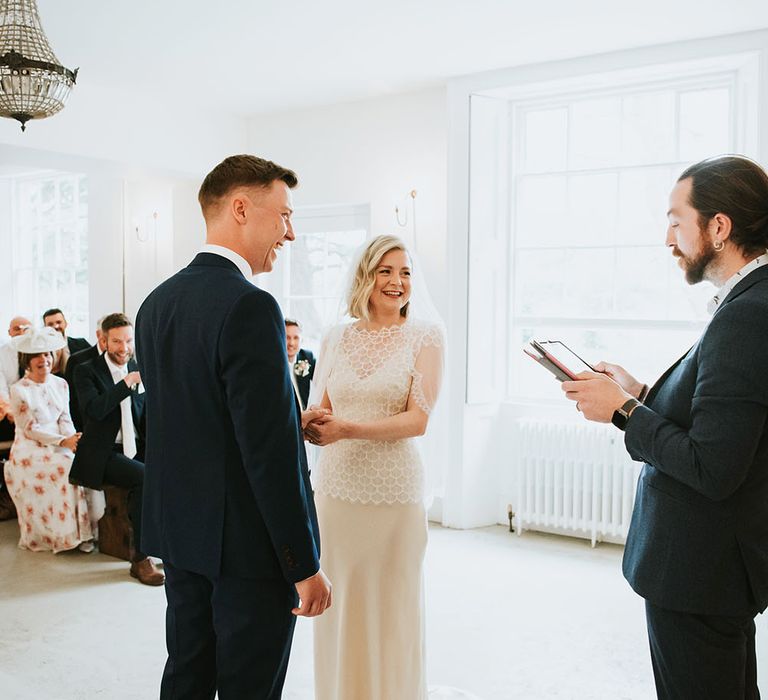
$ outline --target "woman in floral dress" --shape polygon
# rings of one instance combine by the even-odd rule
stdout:
[[[76,433],[69,414],[69,390],[66,381],[51,374],[54,352],[66,342],[61,335],[51,328],[29,331],[13,340],[16,348],[21,353],[20,364],[26,375],[11,387],[11,403],[15,421],[15,437],[9,460],[5,466],[5,477],[9,492],[17,508],[20,531],[19,547],[33,551],[62,551],[72,549],[93,538],[84,488],[69,484],[68,477],[80,433]]]

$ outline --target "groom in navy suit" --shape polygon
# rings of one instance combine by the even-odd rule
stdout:
[[[757,685],[754,616],[768,606],[768,252],[768,174],[754,162],[740,156],[722,156],[691,166],[680,177],[671,194],[666,241],[691,285],[706,279],[720,288],[710,303],[711,321],[693,347],[649,390],[620,367],[602,362],[595,367],[605,374],[585,373],[562,387],[587,419],[614,423],[625,430],[625,444],[633,460],[644,461],[623,562],[624,575],[635,591],[645,599],[649,641],[658,697],[667,700],[755,700],[760,697]]]
[[[137,355],[146,391],[146,467],[142,550],[164,559],[166,576],[168,657],[161,686],[161,699],[212,699],[217,691],[220,700],[276,700],[281,697],[296,615],[319,616],[331,603],[331,585],[319,567],[319,536],[302,435],[302,422],[315,418],[319,412],[300,413],[286,362],[284,321],[275,299],[249,282],[252,275],[270,271],[282,246],[295,239],[291,225],[291,189],[298,183],[294,172],[251,155],[229,157],[207,174],[198,197],[206,223],[206,244],[191,264],[155,289],[143,303],[137,318]]]

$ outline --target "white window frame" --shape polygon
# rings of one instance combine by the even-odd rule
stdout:
[[[646,68],[602,73],[580,77],[578,83],[572,80],[554,81],[495,92],[510,98],[510,186],[516,189],[518,176],[571,175],[578,172],[567,163],[564,170],[524,172],[516,165],[524,162],[524,119],[528,111],[557,107],[571,107],[578,100],[669,90],[676,91],[676,112],[679,117],[679,100],[682,92],[725,87],[729,89],[732,103],[731,139],[735,152],[750,154],[756,152],[757,136],[755,109],[749,109],[757,91],[758,60],[755,51],[699,61],[675,62]],[[523,328],[548,325],[577,329],[703,330],[706,320],[687,320],[548,317],[519,315],[515,313],[515,280],[519,258],[515,253],[520,250],[549,250],[550,246],[517,246],[515,224],[515,193],[509,195],[510,204],[507,290],[509,311],[506,343],[509,354],[515,351],[517,331]],[[656,162],[645,165],[618,165],[605,168],[605,172],[620,174],[643,167],[672,167],[681,171],[690,163],[681,159],[671,162]],[[514,401],[536,401],[536,398],[517,391],[513,381],[513,366],[510,362],[506,376],[505,398]],[[674,135],[676,155],[680,153],[679,132]],[[591,168],[584,171],[596,175],[601,169]],[[600,248],[617,250],[619,246],[607,245]],[[542,398],[541,403],[550,403]]]

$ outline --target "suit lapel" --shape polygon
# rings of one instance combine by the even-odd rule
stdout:
[[[93,360],[94,371],[96,375],[101,381],[105,389],[110,388],[114,383],[111,372],[108,366],[105,358],[105,354],[104,354]]]

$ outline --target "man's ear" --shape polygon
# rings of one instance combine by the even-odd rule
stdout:
[[[234,195],[230,201],[230,210],[232,215],[239,224],[244,224],[247,219],[247,214],[248,204],[246,199],[241,195]]]
[[[710,227],[713,237],[724,242],[729,238],[732,230],[732,223],[731,218],[727,215],[719,212],[714,215],[710,221]]]

